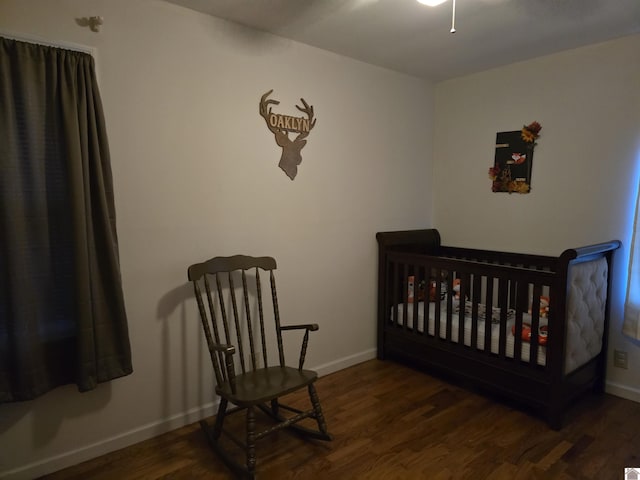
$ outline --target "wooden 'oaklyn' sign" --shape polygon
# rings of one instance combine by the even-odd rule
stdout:
[[[301,151],[307,142],[306,138],[309,134],[310,130],[315,126],[314,111],[313,106],[308,105],[305,100],[301,98],[303,107],[296,105],[297,109],[306,114],[306,117],[295,117],[277,114],[273,113],[270,105],[279,105],[279,101],[267,98],[274,90],[270,90],[261,97],[260,105],[259,109],[260,115],[264,118],[269,129],[275,136],[276,144],[282,148],[282,154],[279,162],[279,166],[287,175],[292,181],[297,174],[298,165],[302,162]],[[289,137],[289,132],[299,133],[292,141]]]

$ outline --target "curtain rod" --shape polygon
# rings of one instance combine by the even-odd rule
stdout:
[[[46,46],[76,51],[94,56],[95,50],[91,47],[64,41],[55,41],[34,35],[28,34],[24,34],[8,31],[0,28],[0,36],[8,39],[30,43],[34,43]]]

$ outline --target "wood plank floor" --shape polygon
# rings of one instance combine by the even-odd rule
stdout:
[[[609,395],[588,397],[576,405],[566,426],[560,431],[553,431],[541,420],[511,406],[393,362],[372,360],[318,379],[317,387],[329,428],[335,439],[330,443],[304,440],[284,430],[258,443],[257,451],[259,479],[383,479],[387,480],[428,479],[623,479],[624,467],[640,467],[640,404]],[[48,480],[75,479],[232,479],[226,467],[213,455],[198,424],[194,424],[127,448],[44,477]],[[306,409],[307,399],[297,394],[289,397],[290,402]]]

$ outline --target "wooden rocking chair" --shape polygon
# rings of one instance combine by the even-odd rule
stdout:
[[[188,277],[193,284],[202,323],[217,383],[216,392],[220,397],[218,412],[213,427],[204,420],[200,422],[211,446],[229,468],[242,477],[255,479],[256,465],[256,442],[269,434],[284,428],[290,428],[308,437],[324,440],[331,440],[314,385],[318,373],[303,368],[310,331],[319,330],[316,324],[280,326],[280,322],[274,274],[276,262],[273,258],[236,255],[229,257],[215,257],[205,262],[192,265],[188,268]],[[277,358],[274,367],[268,363],[268,349],[274,346],[267,342],[265,330],[269,330],[266,324],[259,271],[268,272],[272,298]],[[281,332],[301,329],[304,333],[297,369],[286,365]],[[222,428],[227,415],[246,410],[246,439],[240,440]],[[304,411],[281,404],[278,398],[305,387],[308,389],[312,409]],[[244,450],[245,465],[236,460],[220,442],[222,433]],[[263,431],[256,432],[256,409],[263,411],[278,423]],[[296,424],[306,418],[316,419],[318,431]],[[241,373],[236,373],[236,360],[240,363]],[[282,416],[282,409],[291,413],[288,417]],[[241,291],[242,304],[236,298]],[[227,410],[229,402],[236,407]],[[236,290],[236,282],[240,283]]]

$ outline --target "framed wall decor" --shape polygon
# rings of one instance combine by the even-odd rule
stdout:
[[[531,188],[532,163],[534,149],[542,127],[539,123],[535,121],[519,130],[506,132],[497,132],[496,139],[494,165],[489,170],[489,176],[492,181],[492,192],[498,192],[519,193],[524,194],[530,192]]]

